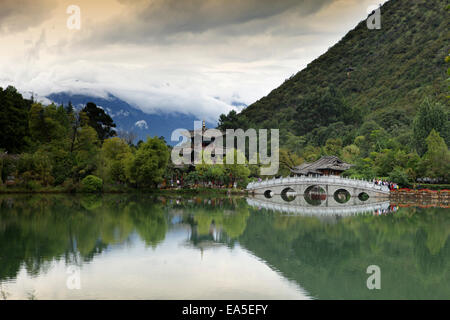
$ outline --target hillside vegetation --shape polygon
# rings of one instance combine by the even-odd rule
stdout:
[[[417,176],[443,177],[445,172],[429,173],[423,164],[421,170],[416,166],[428,150],[426,139],[434,129],[447,151],[450,137],[448,115],[449,108],[446,58],[449,52],[449,18],[448,1],[444,0],[390,0],[381,7],[381,30],[368,30],[365,20],[361,22],[333,47],[270,93],[238,114],[234,112],[220,117],[219,128],[279,128],[283,162],[291,165],[307,160],[313,160],[325,154],[333,154],[360,165],[349,174],[367,177],[378,176],[388,176],[396,169],[413,181]],[[391,164],[384,167],[379,163],[386,155]],[[448,153],[444,152],[444,158],[448,157]]]

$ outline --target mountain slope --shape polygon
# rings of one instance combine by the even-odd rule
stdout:
[[[446,88],[446,69],[444,60],[449,51],[449,38],[448,0],[391,0],[381,7],[381,30],[369,30],[364,19],[340,41],[325,53],[265,97],[244,109],[240,114],[222,117],[219,123],[221,128],[238,124],[245,127],[266,128],[279,128],[299,136],[305,135],[320,127],[325,128],[338,122],[340,127],[351,126],[344,131],[359,128],[363,121],[373,120],[390,132],[409,127],[418,106],[427,95],[445,103]],[[350,108],[361,116],[344,117]],[[340,100],[343,107],[336,106],[334,101]],[[331,109],[321,107],[327,103],[331,104]],[[317,100],[329,94],[330,99]]]
[[[117,131],[122,131],[133,132],[136,136],[136,141],[141,140],[145,141],[147,136],[164,136],[166,141],[170,144],[177,143],[170,141],[172,132],[176,129],[180,128],[193,129],[194,121],[202,121],[194,116],[180,113],[160,114],[147,114],[140,110],[133,107],[126,102],[110,94],[106,99],[102,98],[85,95],[80,95],[61,92],[50,95],[46,97],[55,103],[67,105],[70,101],[75,108],[80,109],[85,106],[87,102],[93,102],[104,109],[112,118],[117,126]],[[208,123],[208,127],[215,127],[214,123]]]

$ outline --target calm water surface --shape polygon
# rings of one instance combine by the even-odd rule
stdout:
[[[449,267],[450,255],[450,217],[448,208],[399,208],[392,212],[339,215],[289,214],[252,205],[244,198],[172,198],[143,195],[70,196],[65,195],[2,195],[0,199],[0,299],[450,299]],[[366,284],[369,275],[366,271],[369,265],[378,265],[381,270],[381,290],[368,290]],[[79,275],[81,289],[71,289],[73,276]]]

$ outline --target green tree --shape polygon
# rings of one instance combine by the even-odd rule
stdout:
[[[350,163],[354,163],[359,156],[360,154],[360,150],[357,145],[353,144],[352,144],[343,148],[341,155],[343,160]]]
[[[215,184],[222,184],[227,181],[226,177],[226,174],[223,165],[210,165],[208,169],[206,176],[207,178]]]
[[[158,183],[162,182],[164,173],[169,160],[170,154],[167,145],[160,139],[156,137],[152,138],[148,138],[146,142],[142,143],[137,151],[133,162],[130,169],[131,179],[135,181],[138,187],[148,186],[152,186],[156,187]]]
[[[409,185],[411,181],[410,177],[407,171],[403,168],[397,166],[390,172],[389,176],[389,180],[397,183],[401,186],[405,186],[404,187]]]
[[[3,167],[3,154],[2,156],[3,151],[0,150],[0,187],[3,183],[2,177]]]
[[[89,126],[85,125],[77,130],[77,137],[74,144],[74,151],[73,149],[75,163],[73,169],[74,179],[78,181],[83,178],[93,173],[97,168],[98,159],[99,151],[99,145],[100,143],[97,134],[95,130]]]
[[[29,135],[28,126],[28,111],[31,105],[31,101],[29,100],[23,99],[22,95],[12,86],[8,86],[4,91],[0,86],[0,147],[11,153],[18,153],[24,150],[28,143],[27,139]]]
[[[102,163],[102,168],[105,168],[106,172],[105,176],[109,180],[113,182],[123,183],[126,182],[126,170],[127,162],[132,155],[131,149],[127,142],[123,139],[117,137],[113,137],[104,141],[101,151]]]
[[[312,162],[318,159],[319,159],[321,152],[321,148],[319,147],[315,147],[311,145],[307,145],[302,151],[301,156],[308,162]]]
[[[324,89],[318,89],[311,93],[307,94],[299,99],[297,108],[296,109],[297,113],[295,117],[297,121],[296,124],[297,134],[301,136],[316,128],[329,125],[333,123],[341,121],[347,123],[353,120],[353,111],[345,101],[341,93],[333,87],[328,87]]]
[[[291,172],[290,173],[290,169],[301,164],[304,160],[294,153],[289,151],[289,150],[284,148],[280,148],[279,153],[279,161],[280,165],[279,170],[279,174],[283,176],[289,176]]]
[[[102,142],[106,139],[111,137],[116,136],[116,131],[112,129],[116,127],[111,117],[107,114],[105,112],[102,108],[97,107],[96,103],[89,102],[82,111],[85,112],[89,119],[88,125],[94,128],[98,135],[98,137]]]
[[[361,158],[357,159],[355,166],[344,172],[343,176],[348,176],[360,179],[373,179],[376,175],[375,169],[374,162],[370,157],[365,157],[367,158]]]
[[[36,103],[31,106],[29,117],[29,128],[32,139],[36,142],[42,144],[51,142],[55,140],[61,140],[67,138],[68,130],[68,124],[69,120],[63,108],[52,104],[45,107],[41,103]]]
[[[195,172],[197,174],[192,174],[189,178],[190,181],[195,182],[201,182],[205,184],[210,183],[216,185],[229,182],[224,165],[222,164],[215,164],[212,159],[208,154],[208,156],[202,151],[201,153],[202,163],[195,166]]]
[[[449,122],[449,113],[443,105],[426,97],[420,106],[413,123],[413,133],[416,150],[420,156],[424,155],[427,150],[427,144],[426,139],[430,134],[433,129],[439,133],[441,137],[443,137],[446,144],[449,144],[449,129],[450,131]]]
[[[331,138],[327,140],[324,149],[324,153],[327,155],[331,155],[338,156],[338,158],[341,154],[342,146],[342,140],[339,138],[334,138],[336,139]]]
[[[366,137],[370,147],[370,150],[374,151],[379,152],[387,147],[387,145],[389,137],[387,133],[384,128],[380,128],[372,131],[371,132],[368,137]]]
[[[93,175],[88,175],[83,179],[81,183],[82,185],[82,190],[85,192],[92,193],[99,192],[102,190],[103,182],[100,178]]]
[[[288,149],[293,151],[294,152],[300,152],[302,148],[303,149],[306,144],[306,138],[303,136],[296,136],[290,132],[287,132],[285,140],[283,141],[283,145]]]
[[[44,185],[45,186],[49,184],[53,184],[55,178],[51,175],[52,171],[52,163],[48,153],[45,152],[41,150],[39,150],[33,154],[33,160],[36,172],[43,186]]]
[[[229,178],[231,183],[236,182],[239,187],[246,187],[250,173],[250,169],[248,167],[248,162],[246,161],[245,156],[239,151],[235,149],[227,150],[227,153],[230,152],[234,153],[234,160],[232,164],[225,164],[225,173]],[[239,157],[245,159],[245,162],[242,164],[238,164]]]
[[[232,110],[233,111],[230,111],[228,115],[222,114],[220,115],[218,123],[218,127],[220,130],[233,129],[247,129],[248,125],[245,118],[241,117],[239,117],[236,111]]]
[[[194,185],[202,181],[202,177],[199,174],[197,170],[193,171],[192,171],[187,174],[184,180],[184,182],[188,184],[189,185]]]
[[[439,133],[432,129],[429,135],[426,139],[427,151],[423,157],[421,163],[420,162],[421,172],[426,176],[432,178],[440,178],[447,182],[450,178],[450,152],[443,138],[439,134]]]

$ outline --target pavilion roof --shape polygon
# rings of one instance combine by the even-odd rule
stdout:
[[[314,162],[308,163],[306,162],[302,164],[291,169],[291,172],[297,174],[303,174],[303,175],[320,173],[319,169],[320,170],[325,170],[329,169],[330,170],[343,171],[347,170],[353,166],[353,165],[345,162],[335,156],[325,156]]]

